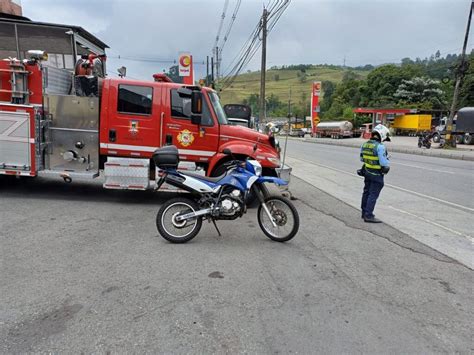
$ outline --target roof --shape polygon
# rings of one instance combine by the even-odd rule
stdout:
[[[77,32],[81,36],[88,40],[99,47],[104,48],[111,48],[95,36],[83,28],[79,26],[71,25],[59,24],[49,23],[43,22],[31,21],[25,18],[23,20],[18,18],[3,17],[4,15],[0,13],[0,22],[23,24],[49,27],[66,28],[71,29]]]
[[[390,108],[356,108],[352,111],[355,113],[380,113],[385,114],[404,113],[417,113],[417,109],[410,109]]]

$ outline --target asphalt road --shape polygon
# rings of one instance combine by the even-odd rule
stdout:
[[[29,180],[0,179],[0,298],[0,353],[44,352],[181,353],[395,353],[472,352],[474,301],[472,295],[473,271],[385,224],[376,227],[361,222],[358,210],[296,178],[291,182],[302,224],[299,234],[290,242],[283,244],[272,242],[259,230],[254,208],[241,220],[219,223],[224,236],[219,238],[211,225],[205,224],[200,234],[190,244],[173,245],[158,237],[154,221],[159,204],[172,195],[102,190],[100,183],[74,183],[70,185],[41,179]]]
[[[385,182],[405,189],[470,208],[474,208],[474,162],[469,161],[440,158],[389,152],[391,163],[391,171],[386,177]],[[352,173],[361,167],[358,149],[352,148],[309,143],[291,139],[288,143],[288,155]]]

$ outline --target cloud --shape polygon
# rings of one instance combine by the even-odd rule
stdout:
[[[397,62],[404,57],[425,57],[439,50],[444,54],[461,50],[470,0],[309,0],[293,0],[289,7],[268,37],[268,66],[305,63],[321,63],[342,64],[345,56],[347,65],[381,64],[387,62]],[[223,7],[224,0],[136,0],[132,2],[123,0],[91,1],[77,0],[73,2],[46,0],[41,1],[23,0],[24,15],[38,21],[76,24],[93,33],[110,46],[108,68],[113,71],[123,65],[127,66],[129,76],[150,79],[152,74],[167,69],[177,57],[179,51],[190,51],[195,57],[197,74],[204,75],[206,66],[202,64],[210,53],[217,33]],[[226,68],[235,57],[259,21],[263,4],[270,4],[277,0],[242,0],[241,6],[223,53],[222,67]],[[223,30],[225,32],[237,0],[230,0]],[[248,69],[259,69],[260,55],[258,52]],[[154,63],[127,60],[123,57],[157,59]]]

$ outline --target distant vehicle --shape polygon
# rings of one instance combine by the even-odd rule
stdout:
[[[460,109],[454,117],[452,133],[455,136],[456,144],[474,144],[474,107],[465,107]],[[440,122],[440,123],[435,129],[433,136],[433,141],[437,143],[441,141],[442,137],[446,134],[446,125],[447,119],[445,116]]]
[[[391,127],[395,132],[396,135],[402,135],[415,136],[427,130],[430,130],[431,126],[432,116],[425,114],[408,114],[395,117],[394,121]]]
[[[255,119],[251,115],[251,109],[249,106],[240,104],[228,104],[223,107],[227,117],[230,123],[237,125],[244,126],[253,129],[255,128]]]
[[[313,136],[317,138],[327,137],[331,137],[333,139],[338,139],[346,137],[353,137],[353,126],[351,122],[347,121],[336,121],[332,122],[320,122],[316,127]]]
[[[431,145],[431,141],[432,135],[430,132],[426,131],[426,132],[421,133],[418,138],[418,147],[420,148],[424,147],[428,149],[430,149]]]
[[[304,137],[306,132],[302,129],[291,129],[289,133],[289,136],[302,138]]]

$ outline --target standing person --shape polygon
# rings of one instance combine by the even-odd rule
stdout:
[[[364,175],[364,186],[361,204],[362,217],[366,223],[382,223],[379,219],[375,218],[374,210],[377,199],[384,185],[384,175],[387,174],[390,168],[385,145],[381,142],[390,141],[389,131],[387,127],[379,124],[372,130],[371,139],[361,146],[360,159],[364,164],[362,168],[358,173]]]

